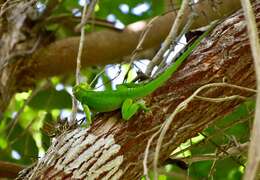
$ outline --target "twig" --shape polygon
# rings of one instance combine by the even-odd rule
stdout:
[[[229,153],[224,149],[226,148],[223,148],[217,143],[213,140],[211,139],[207,140],[216,147],[218,148],[218,151],[222,153],[228,155],[226,156],[230,156]],[[237,158],[231,156],[230,158],[239,165],[245,167],[244,164],[239,161],[239,159],[235,159]],[[200,133],[198,134],[200,134],[205,138],[209,137],[208,136],[202,132]]]
[[[245,143],[239,145],[235,147],[230,147],[230,148],[226,150],[227,154],[222,152],[220,152],[217,156],[215,153],[209,154],[205,154],[186,157],[178,157],[172,156],[169,158],[176,160],[174,159],[179,160],[184,161],[184,162],[189,164],[198,162],[203,161],[213,160],[217,159],[218,160],[228,158],[231,156],[235,156],[239,155],[245,151],[248,147],[249,142],[245,142]]]
[[[140,39],[137,46],[133,52],[132,53],[130,61],[130,67],[128,69],[125,77],[124,80],[126,80],[129,72],[131,69],[133,62],[136,58],[137,57],[137,53],[142,50],[142,46],[146,38],[148,33],[151,28],[153,23],[158,17],[159,16],[152,18],[148,23],[146,26],[146,27],[142,33],[140,37]]]
[[[203,143],[205,143],[205,141],[207,141],[215,137],[221,133],[223,134],[224,132],[225,131],[238,124],[244,123],[245,122],[252,118],[251,113],[250,116],[245,118],[240,119],[236,121],[230,123],[226,126],[218,130],[209,136],[207,136],[207,138],[202,141],[199,142],[195,144],[191,144],[190,146],[183,149],[179,151],[174,153],[173,155],[172,153],[172,157],[174,157],[174,158],[186,151],[191,149],[192,147],[197,146]]]
[[[213,176],[215,172],[216,161],[217,163],[218,158],[217,158],[213,159],[213,161],[208,175],[208,179],[212,179]],[[217,154],[217,150],[216,149],[215,154]]]
[[[109,83],[110,83],[116,79],[117,78],[118,78],[122,71],[121,64],[119,67],[119,71],[117,73],[113,78],[108,80],[108,81],[102,83],[100,86],[94,88],[97,89],[108,84]]]
[[[81,35],[79,44],[79,48],[77,56],[76,73],[75,75],[76,79],[76,84],[77,86],[80,82],[80,77],[81,59],[82,53],[85,39],[85,35],[84,28],[82,25],[81,30]],[[73,97],[72,100],[72,112],[70,121],[70,125],[73,126],[77,123],[76,121],[77,105],[77,101],[75,97]],[[84,5],[82,16],[82,20],[80,21],[83,22],[85,18],[86,19],[87,1],[86,1]],[[91,14],[89,13],[88,13],[89,15]]]
[[[251,135],[251,141],[249,146],[248,157],[248,162],[247,167],[245,173],[244,179],[248,180],[252,180],[255,179],[258,168],[260,161],[260,146],[259,142],[260,136],[260,95],[258,91],[256,99],[255,116],[254,124],[253,125]],[[252,7],[249,0],[241,0],[242,7],[244,11],[245,19],[247,24],[249,40],[254,61],[256,75],[257,89],[259,89],[260,87],[260,47],[257,29],[255,18]]]
[[[220,102],[232,100],[236,99],[240,99],[245,100],[246,98],[246,97],[238,95],[232,95],[232,96],[217,98],[211,98],[199,96],[195,96],[196,99],[197,97],[197,99],[206,101],[210,102],[214,102],[218,103]]]
[[[160,135],[157,142],[154,159],[153,164],[154,173],[156,173],[158,164],[159,156],[160,149],[162,145],[163,139],[173,120],[176,115],[187,107],[188,105],[197,95],[199,93],[203,90],[207,88],[214,87],[230,87],[234,88],[251,92],[255,92],[257,91],[249,88],[248,88],[230,84],[226,83],[214,83],[210,84],[207,84],[199,88],[189,97],[178,105],[174,111],[166,120],[163,124],[161,129],[158,131],[161,131]]]
[[[172,42],[169,48],[168,52],[160,63],[156,72],[154,73],[157,74],[160,70],[161,72],[161,70],[166,63],[167,60],[172,51],[174,51],[174,50],[176,46],[176,44],[178,44],[183,35],[185,35],[189,30],[191,26],[194,21],[194,20],[197,15],[196,13],[192,11],[188,18],[187,22],[181,32],[176,39],[176,40]],[[177,53],[175,57],[178,57],[179,55],[179,53]],[[172,61],[174,62],[175,58],[174,60],[174,57]],[[182,51],[183,50],[179,51],[182,52]],[[185,49],[184,47],[183,49]]]
[[[161,48],[160,49],[148,65],[146,71],[146,75],[149,76],[151,75],[153,68],[156,65],[160,62],[160,60],[167,49],[168,49],[170,45],[175,39],[179,30],[179,28],[185,17],[184,16],[184,12],[187,7],[188,9],[189,1],[190,0],[183,0],[180,10],[179,10],[176,18],[170,32],[163,43]],[[155,175],[155,179],[157,178]]]
[[[81,23],[76,26],[75,29],[76,32],[79,32],[80,29],[82,32],[82,29],[87,22],[90,17],[90,16],[92,13],[94,9],[97,2],[97,0],[92,0],[90,3],[90,5],[86,15],[84,14],[82,17]],[[86,0],[84,7],[85,9],[85,5],[87,4],[87,2]],[[86,13],[86,10],[82,10],[85,11]]]
[[[158,130],[161,126],[162,125],[158,125],[156,126],[151,129],[144,131],[140,133],[136,136],[134,137],[139,138],[141,136],[145,135],[154,131]]]
[[[12,0],[7,0],[7,1],[3,3],[0,7],[0,17],[2,17],[5,12],[13,7],[14,7],[18,4],[20,0],[14,0],[10,1]]]
[[[91,82],[90,82],[89,86],[92,87],[92,86],[99,77],[104,73],[106,68],[104,67],[98,74],[97,73]]]
[[[146,180],[150,180],[148,173],[147,163],[148,159],[149,151],[151,144],[153,140],[159,133],[159,131],[155,132],[157,133],[154,133],[148,141],[145,151],[143,163],[143,175],[145,176]]]

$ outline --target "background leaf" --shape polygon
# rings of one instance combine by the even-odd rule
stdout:
[[[46,109],[44,110],[60,109],[71,108],[71,97],[69,93],[65,90],[58,91],[54,89],[49,89],[47,90],[43,90],[38,93],[37,94],[37,95],[32,98],[32,100],[28,103],[29,107],[36,109]]]

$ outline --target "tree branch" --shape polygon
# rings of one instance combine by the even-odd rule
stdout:
[[[121,32],[109,30],[88,34],[88,40],[84,46],[82,57],[83,66],[102,64],[110,64],[122,61],[123,57],[130,55],[137,45],[139,38],[145,27],[146,22],[142,21],[129,25]],[[33,68],[34,72],[32,76],[38,79],[40,78],[72,72],[75,67],[75,61],[73,61],[77,55],[79,37],[71,37],[53,43],[46,47],[40,49],[32,55],[32,57],[23,62],[31,61],[32,65],[27,68],[29,69]],[[231,0],[227,1],[223,1],[217,10],[210,8],[211,6],[210,1],[203,1],[194,6],[194,11],[198,14],[198,18],[194,20],[194,25],[190,28],[197,28],[206,25],[213,20],[220,18],[235,11],[240,8],[240,4],[239,0]],[[176,14],[173,12],[164,15],[154,21],[150,29],[146,39],[142,47],[144,50],[156,47],[162,42],[169,32],[172,23]],[[190,9],[187,8],[184,16],[186,16],[190,13]],[[182,28],[185,24],[180,24]],[[218,11],[219,14],[215,13]]]
[[[13,178],[17,177],[17,176],[19,172],[20,171],[24,168],[23,166],[13,163],[8,162],[0,161],[0,177]]]

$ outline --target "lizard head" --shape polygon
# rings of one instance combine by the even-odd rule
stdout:
[[[88,85],[90,84],[84,83],[80,83],[80,84],[73,87],[73,93],[75,97],[79,100],[83,97],[81,96],[84,96],[85,92],[84,94],[84,91],[89,90],[92,88]]]

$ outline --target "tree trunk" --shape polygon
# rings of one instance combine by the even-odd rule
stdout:
[[[216,27],[209,37],[205,39],[167,83],[145,99],[152,112],[147,113],[141,112],[136,115],[128,122],[123,122],[119,111],[101,114],[95,119],[93,124],[89,129],[79,128],[65,132],[53,140],[52,144],[45,156],[41,159],[31,168],[21,174],[22,179],[58,179],[138,179],[143,173],[142,163],[146,146],[149,139],[156,132],[160,126],[181,102],[191,95],[197,89],[206,84],[216,82],[222,82],[224,78],[228,83],[250,88],[255,88],[255,76],[253,63],[247,34],[246,25],[241,9]],[[189,103],[185,109],[178,113],[173,122],[164,139],[159,158],[161,163],[169,156],[171,152],[188,139],[195,136],[205,128],[219,118],[233,110],[243,100],[237,99],[218,103],[205,101],[196,99]],[[202,91],[199,96],[212,97],[222,97],[236,95],[251,97],[254,93],[228,87],[213,87]],[[147,163],[151,168],[157,137],[152,142]],[[260,2],[258,1],[254,7],[259,28],[260,22]]]

